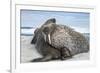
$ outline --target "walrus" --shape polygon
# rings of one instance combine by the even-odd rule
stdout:
[[[52,18],[54,19],[51,19],[47,20],[40,28],[44,31],[42,32],[44,37],[45,37],[45,41],[50,45],[54,47],[55,47],[55,48],[60,50],[61,54],[65,54],[62,56],[66,56],[62,59],[64,59],[68,56],[65,55],[73,56],[80,53],[88,52],[89,50],[89,43],[85,37],[83,36],[84,35],[76,31],[70,27],[65,25],[57,24],[56,25],[56,19]],[[49,21],[50,22],[50,20],[54,20],[55,22],[49,23],[46,23]],[[44,29],[46,30],[43,30]]]
[[[36,49],[40,52],[38,53],[41,53],[43,56],[43,58],[35,59],[31,61],[46,61],[51,60],[55,58],[56,59],[62,59],[60,60],[68,59],[72,57],[70,53],[69,49],[65,48],[67,49],[64,48],[60,49],[56,48],[48,43],[46,40],[48,37],[44,35],[46,34],[44,33],[49,33],[50,28],[51,29],[54,30],[55,28],[54,27],[48,28],[49,27],[45,28],[44,27],[43,25],[46,25],[50,23],[54,23],[57,21],[54,19],[50,19],[47,21],[41,26],[43,28],[37,28],[34,32],[34,36],[31,42],[31,44],[35,44]],[[51,32],[53,32],[52,30]],[[49,38],[48,42],[49,40],[50,40]]]

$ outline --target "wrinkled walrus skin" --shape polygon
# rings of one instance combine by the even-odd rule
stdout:
[[[89,50],[89,42],[87,40],[81,33],[77,32],[73,29],[69,27],[64,25],[56,24],[56,19],[54,18],[47,20],[40,28],[36,29],[34,33],[35,35],[32,40],[31,43],[31,44],[35,44],[36,48],[39,52],[40,53],[44,56],[43,54],[47,53],[46,54],[46,56],[48,52],[45,51],[44,53],[43,50],[47,50],[52,52],[56,54],[53,54],[63,60],[68,59],[66,58],[70,58],[75,55],[81,53],[88,52]],[[50,56],[51,52],[48,57],[47,55],[46,57],[48,60],[51,60],[51,54]],[[44,58],[36,60],[33,61],[44,61],[45,57]],[[43,45],[47,44],[47,46],[46,47]],[[38,33],[35,32],[39,31],[38,32]],[[42,41],[44,42],[41,42]],[[44,44],[41,44],[42,43]],[[49,59],[48,58],[49,56]]]
[[[50,23],[48,23],[44,25],[43,25],[39,28],[43,29],[41,30],[46,29],[47,32],[45,33],[44,31],[44,34],[49,38],[46,38],[47,43],[48,43],[58,49],[60,49],[65,48],[69,50],[72,56],[80,53],[88,52],[89,50],[89,43],[85,37],[84,38],[83,34],[80,33],[69,27],[65,25],[56,24],[56,22],[52,23],[54,22]],[[52,20],[50,19],[48,20],[46,21],[48,21]]]

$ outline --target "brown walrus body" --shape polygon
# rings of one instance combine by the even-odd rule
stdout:
[[[35,41],[36,48],[39,52],[40,53],[43,55],[43,58],[37,59],[33,61],[45,61],[49,60],[53,58],[58,58],[65,59],[69,57],[73,57],[71,56],[81,53],[90,51],[89,50],[89,42],[87,40],[81,33],[77,32],[71,28],[67,26],[63,25],[60,25],[56,24],[56,20],[55,19],[51,19],[47,20],[39,29],[35,30],[39,32],[35,33],[35,39],[33,38],[31,43],[35,44],[34,43]]]
[[[69,27],[65,25],[56,24],[56,22],[52,22],[50,23],[45,23],[45,25],[43,25],[42,24],[41,29],[44,30],[43,32],[46,37],[46,39],[44,40],[48,41],[46,42],[58,49],[66,48],[66,49],[70,51],[71,55],[75,55],[81,53],[88,52],[89,50],[89,43],[85,37],[84,38],[83,34],[80,33]],[[48,20],[46,21],[48,21],[52,20],[50,19]]]
[[[85,37],[80,33],[75,31],[71,28],[67,26],[63,25],[56,25],[56,27],[54,31],[52,32],[54,33],[50,35],[51,39],[50,37],[51,41],[51,45],[54,46],[54,47],[59,49],[60,48],[64,48],[62,47],[69,49],[71,53],[71,55],[80,54],[78,53],[88,52],[89,50],[89,43]],[[53,23],[52,25],[54,25]]]

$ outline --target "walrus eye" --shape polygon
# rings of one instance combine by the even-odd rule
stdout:
[[[48,34],[47,30],[46,32],[45,30],[45,34]]]
[[[45,34],[49,34],[49,30],[50,31],[48,27],[45,27],[43,30],[43,31]]]

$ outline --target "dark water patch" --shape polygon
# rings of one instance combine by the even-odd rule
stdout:
[[[21,34],[21,36],[33,36],[33,34]]]
[[[34,27],[21,27],[21,29],[32,29]]]

